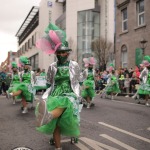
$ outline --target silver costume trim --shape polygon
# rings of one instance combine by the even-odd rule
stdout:
[[[146,66],[142,71],[139,77],[140,78],[142,79],[142,83],[146,84],[148,76],[148,70]]]
[[[71,84],[71,87],[73,91],[76,95],[78,97],[80,97],[80,87],[79,82],[83,82],[83,81],[85,78],[82,73],[81,71],[80,73],[80,68],[77,62],[70,60],[69,63],[69,72]],[[57,62],[55,62],[51,64],[48,69],[47,76],[47,84],[50,84],[51,86],[51,87],[47,89],[48,90],[44,93],[43,97],[44,95],[44,99],[45,99],[51,94],[54,89],[55,82],[54,78],[57,72]]]

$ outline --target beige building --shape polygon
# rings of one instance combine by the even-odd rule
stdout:
[[[79,62],[80,66],[82,66],[82,58],[92,55],[91,43],[94,39],[102,37],[107,41],[114,43],[114,0],[73,0],[41,0],[39,7],[33,7],[18,31],[16,35],[18,38],[18,56],[23,55],[29,57],[34,71],[39,67],[47,70],[49,64],[55,60],[55,55],[45,55],[42,51],[37,49],[35,45],[37,39],[38,39],[44,35],[44,31],[47,26],[49,22],[53,23],[57,25],[62,29],[66,31],[67,35],[67,40],[69,44],[73,51],[70,57],[75,60]],[[112,51],[114,50],[112,45]]]
[[[136,64],[137,66],[142,62],[143,56],[144,55],[150,55],[150,10],[149,12],[150,1],[148,0],[117,0],[116,7],[116,45],[115,54],[116,68],[121,67],[134,68]]]

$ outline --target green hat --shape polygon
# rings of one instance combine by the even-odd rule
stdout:
[[[108,65],[114,67],[114,64],[112,63]]]
[[[144,56],[144,60],[148,61],[150,64],[150,56],[149,55],[145,55],[147,56]]]
[[[71,50],[68,46],[68,42],[66,41],[64,42],[63,42],[61,46],[56,50],[58,51],[71,51]]]
[[[11,64],[11,68],[18,68],[17,65],[17,63],[16,62],[12,62]]]
[[[20,59],[19,59],[21,64],[24,65],[30,65],[30,63],[29,59],[25,56],[21,56]]]

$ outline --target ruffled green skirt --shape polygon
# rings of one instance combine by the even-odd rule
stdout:
[[[141,84],[138,90],[138,94],[149,95],[150,93],[150,84]]]
[[[83,86],[86,86],[84,87],[88,86],[88,88],[84,88],[86,89],[82,90],[81,95],[84,99],[85,98],[89,96],[92,100],[93,96],[94,98],[96,94],[95,95],[94,82],[95,81],[87,80],[85,82],[84,80]]]
[[[79,103],[77,99],[77,98],[74,93],[68,93],[70,94],[65,94],[61,96],[49,96],[47,100],[47,107],[48,111],[51,111],[55,109],[56,108],[65,108],[64,112],[62,114],[59,118],[54,119],[50,122],[49,123],[38,128],[36,129],[39,131],[46,134],[53,134],[54,131],[57,125],[59,127],[62,135],[68,136],[72,136],[76,137],[79,136],[80,132],[79,127],[79,120],[80,122],[79,113]],[[37,112],[37,107],[36,110]],[[37,106],[38,108],[38,105]]]
[[[11,85],[8,90],[9,93],[14,92],[18,91],[17,90],[18,85],[20,85],[20,83],[16,83],[12,85]],[[21,97],[19,96],[15,96],[15,99],[21,99]]]
[[[31,84],[27,83],[22,83],[18,85],[15,90],[17,91],[20,90],[22,91],[21,95],[19,95],[19,99],[20,98],[23,96],[26,100],[28,102],[33,102],[34,94],[34,90]]]
[[[108,95],[112,93],[120,93],[121,92],[119,88],[119,86],[116,82],[114,85],[108,85],[106,88],[106,92]]]

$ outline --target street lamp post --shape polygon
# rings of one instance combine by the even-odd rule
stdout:
[[[143,38],[138,42],[140,43],[140,47],[142,50],[143,57],[145,54],[145,48],[147,47],[147,43],[148,41]]]

